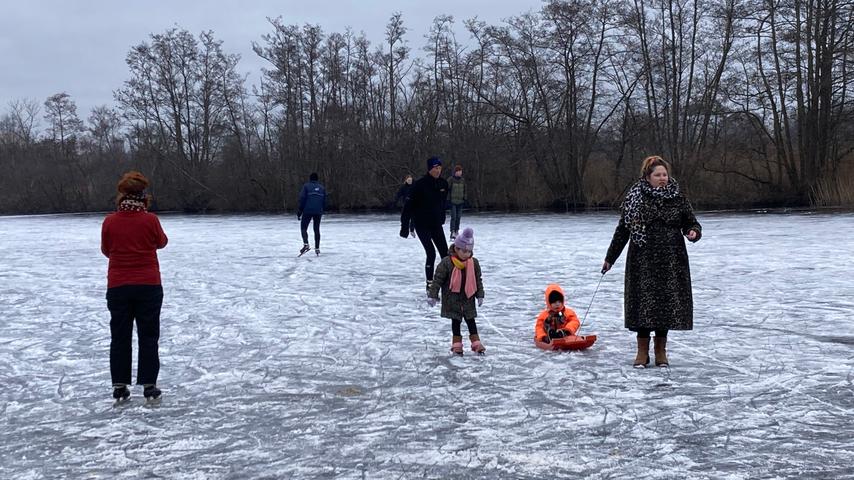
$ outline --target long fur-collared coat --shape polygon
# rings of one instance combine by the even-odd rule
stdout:
[[[687,199],[681,194],[674,198],[649,202],[655,207],[649,209],[643,219],[645,223],[643,246],[639,246],[631,237],[630,229],[623,216],[615,231],[605,259],[609,263],[613,265],[619,257],[625,246],[629,242],[625,275],[624,309],[625,327],[633,331],[640,329],[692,330],[693,326],[693,302],[690,271],[684,236],[692,229],[698,233],[696,241],[701,237],[702,230]]]

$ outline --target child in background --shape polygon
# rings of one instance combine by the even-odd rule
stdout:
[[[433,307],[438,301],[441,288],[441,316],[452,320],[452,342],[451,351],[459,356],[463,354],[461,327],[462,319],[466,322],[471,343],[471,350],[482,355],[486,350],[480,341],[475,320],[477,313],[475,301],[479,307],[483,304],[484,293],[479,262],[473,255],[474,240],[472,228],[466,228],[455,240],[449,250],[449,255],[440,262],[435,272],[433,280],[428,291],[428,303]]]
[[[550,343],[552,338],[561,338],[568,336],[575,335],[580,326],[580,323],[576,314],[573,310],[564,305],[565,296],[563,291],[559,285],[552,284],[546,287],[545,293],[546,309],[540,312],[536,319],[535,330],[535,340],[546,343]]]

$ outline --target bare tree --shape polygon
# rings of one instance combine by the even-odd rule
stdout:
[[[68,93],[62,92],[50,96],[44,103],[46,111],[45,118],[49,124],[49,132],[54,141],[58,141],[64,154],[69,155],[77,134],[83,130],[83,124],[77,115],[77,106]]]

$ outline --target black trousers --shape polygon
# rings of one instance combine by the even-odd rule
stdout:
[[[453,318],[452,321],[452,336],[461,336],[461,327],[462,319]],[[469,335],[474,335],[478,334],[476,322],[474,318],[466,318],[465,321],[468,329]]]
[[[303,215],[300,223],[302,239],[304,244],[308,245],[308,236],[307,229],[310,221],[313,223],[314,240],[315,244],[315,249],[319,249],[320,237],[321,239],[320,230],[320,224],[322,215],[318,214],[316,215]]]
[[[110,365],[112,384],[131,384],[132,364],[132,339],[134,320],[137,324],[138,350],[137,384],[156,384],[160,367],[158,347],[160,328],[160,315],[163,297],[162,285],[127,285],[108,289],[106,294],[107,304],[111,316],[110,325],[111,332],[110,355]]]
[[[426,226],[416,223],[415,227],[417,235],[425,251],[426,255],[425,273],[427,281],[432,281],[437,249],[441,258],[448,256],[448,246],[443,232],[442,225]]]
[[[457,232],[459,231],[462,212],[463,208],[463,204],[455,204],[451,203],[450,207],[451,217],[450,232]]]
[[[637,338],[649,338],[652,331],[651,329],[637,329]],[[668,330],[664,329],[665,330],[655,329],[655,336],[657,337],[666,338]]]

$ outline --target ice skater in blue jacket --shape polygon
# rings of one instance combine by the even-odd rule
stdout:
[[[322,184],[318,182],[318,173],[310,173],[309,182],[303,185],[299,195],[299,199],[297,217],[300,221],[301,233],[304,245],[300,251],[300,256],[310,250],[307,230],[309,222],[313,222],[315,249],[316,256],[320,254],[319,245],[321,236],[320,233],[320,222],[326,206],[326,191]]]

